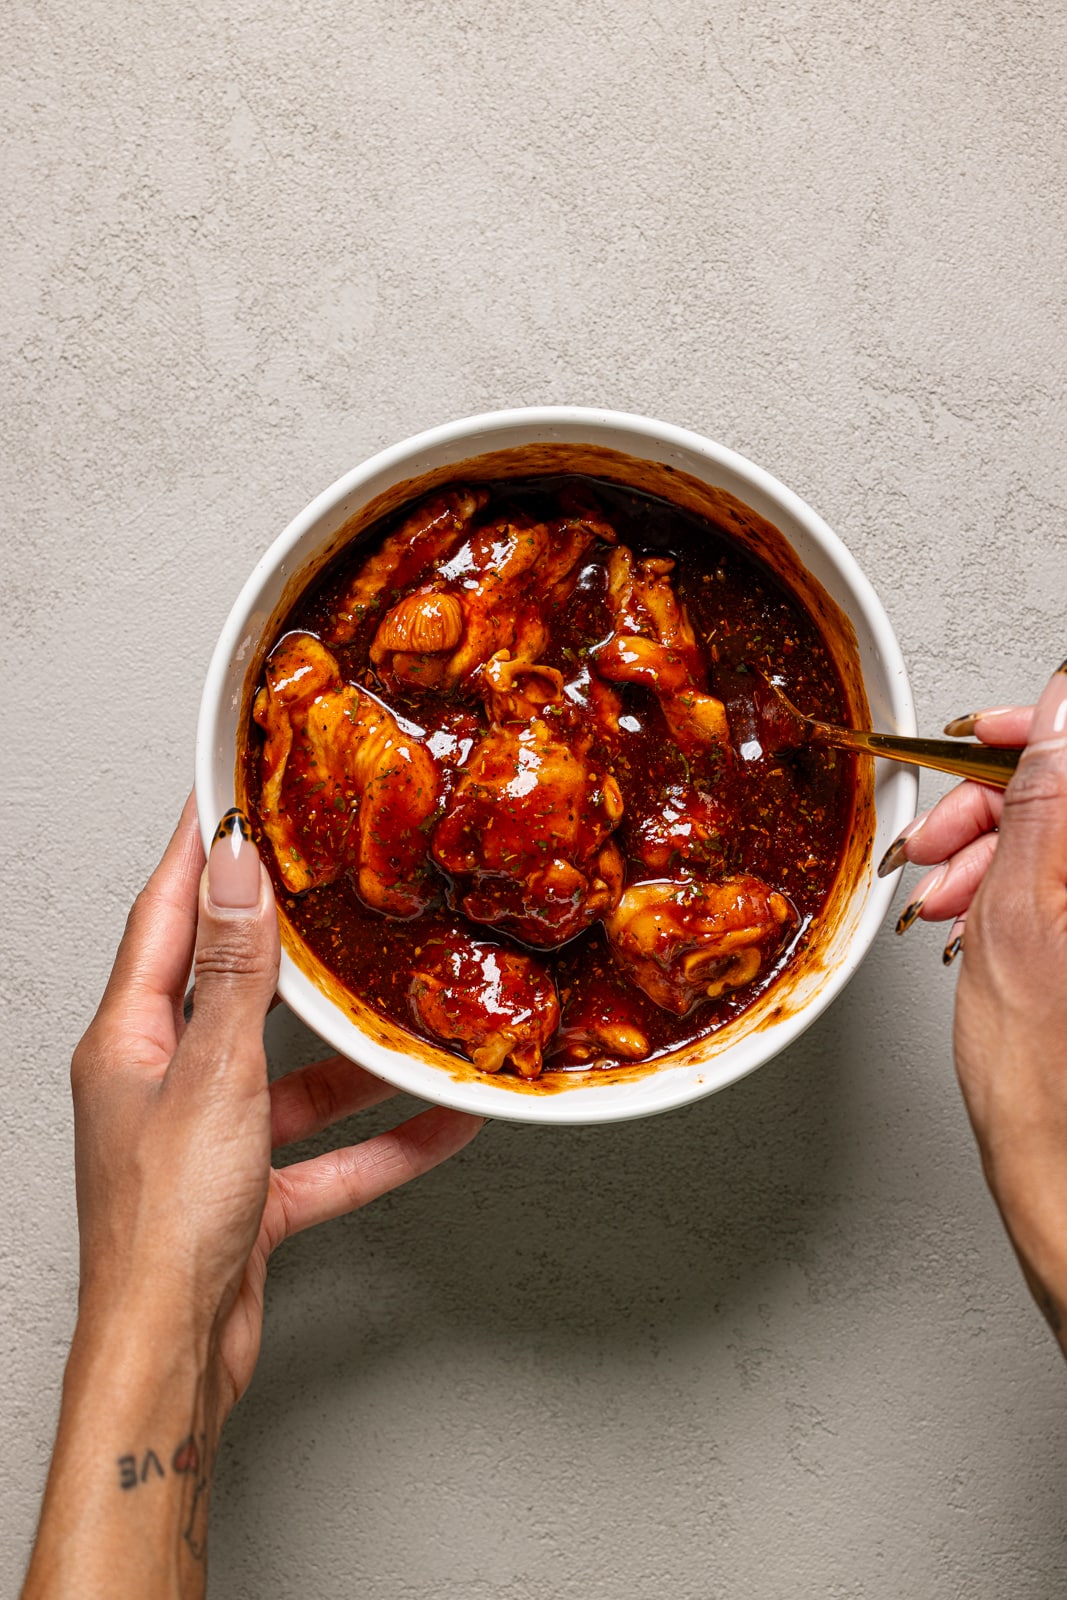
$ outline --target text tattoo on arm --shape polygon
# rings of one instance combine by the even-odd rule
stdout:
[[[208,1484],[206,1437],[203,1433],[198,1439],[191,1432],[169,1453],[162,1456],[152,1447],[140,1454],[130,1453],[116,1457],[119,1489],[125,1492],[134,1490],[150,1482],[172,1476],[184,1478],[191,1487],[190,1506],[181,1535],[195,1559],[202,1560],[206,1550],[206,1534],[202,1516]]]

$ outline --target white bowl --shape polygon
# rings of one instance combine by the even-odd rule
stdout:
[[[702,495],[741,541],[758,550],[771,543],[774,560],[837,639],[856,717],[870,714],[877,728],[913,735],[915,728],[911,692],[895,635],[874,591],[841,541],[800,498],[759,467],[697,434],[642,417],[594,409],[551,407],[498,412],[446,424],[383,451],[335,482],[292,521],[257,564],[233,606],[210,663],[200,711],[196,755],[196,794],[205,847],[220,817],[243,793],[237,755],[256,681],[276,624],[308,580],[351,535],[386,511],[449,477],[505,476],[544,470],[585,470],[652,488],[680,500]],[[877,880],[872,865],[915,812],[919,784],[915,770],[890,763],[860,764],[861,798],[848,857],[814,947],[740,1017],[708,1039],[674,1053],[651,1069],[566,1075],[566,1087],[548,1089],[509,1076],[490,1077],[386,1021],[345,994],[298,940],[282,912],[283,950],[278,992],[292,1010],[333,1047],[399,1088],[429,1101],[496,1118],[556,1124],[606,1122],[659,1113],[721,1089],[785,1049],[825,1009],[853,975],[886,916],[895,880]]]

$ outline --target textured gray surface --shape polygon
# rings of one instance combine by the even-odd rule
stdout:
[[[925,730],[976,705],[1031,695],[1064,653],[1065,582],[1063,8],[1049,3],[693,3],[508,6],[497,0],[146,6],[94,0],[73,8],[15,2],[0,73],[6,175],[3,426],[6,902],[0,959],[4,1006],[0,1583],[11,1593],[23,1564],[46,1460],[76,1285],[66,1061],[98,995],[124,915],[188,789],[199,682],[224,613],[257,554],[311,495],[375,448],[445,418],[518,402],[604,403],[686,423],[752,456],[806,496],[857,553],[898,627]],[[948,1058],[951,987],[930,929],[897,944],[888,929],[850,990],[790,1054],[714,1100],[646,1126],[553,1132],[494,1126],[451,1167],[367,1212],[292,1244],[276,1263],[262,1366],[224,1446],[213,1518],[213,1595],[485,1600],[957,1596],[1041,1600],[1063,1592],[1064,1380],[982,1188]],[[283,1013],[270,1022],[277,1067],[308,1054],[309,1042]]]

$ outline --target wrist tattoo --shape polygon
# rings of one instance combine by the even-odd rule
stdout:
[[[200,1443],[190,1434],[175,1447],[165,1468],[164,1461],[153,1448],[149,1448],[142,1455],[126,1454],[117,1458],[119,1487],[125,1491],[134,1489],[153,1478],[164,1478],[170,1475],[198,1474],[205,1437],[201,1434]]]
[[[122,1492],[132,1491],[154,1480],[176,1477],[183,1479],[183,1509],[181,1537],[194,1560],[203,1561],[206,1554],[208,1463],[207,1435],[202,1431],[197,1434],[190,1432],[170,1451],[161,1454],[151,1447],[138,1454],[128,1453],[116,1458],[118,1486]]]

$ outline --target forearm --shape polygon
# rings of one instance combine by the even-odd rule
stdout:
[[[211,1364],[211,1334],[188,1328],[182,1315],[165,1309],[110,1307],[101,1315],[85,1309],[80,1316],[66,1372],[55,1453],[45,1493],[37,1540],[22,1600],[95,1600],[120,1594],[143,1600],[191,1600],[204,1594],[208,1497],[219,1423]]]
[[[1030,1291],[1064,1352],[1067,1356],[1067,1175],[1064,1170],[1064,1151],[1067,1145],[1050,1137],[1042,1128],[997,1144],[995,1153],[982,1151],[987,1178]]]

